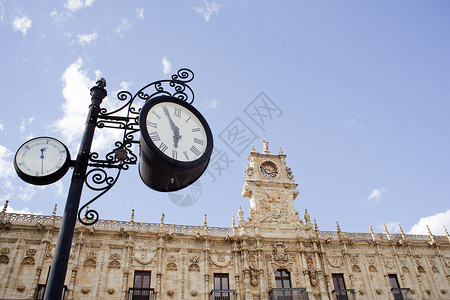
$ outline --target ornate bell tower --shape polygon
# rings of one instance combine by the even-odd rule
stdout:
[[[268,143],[264,138],[263,145],[263,153],[255,152],[254,145],[248,158],[249,162],[245,171],[245,181],[242,194],[245,197],[249,197],[250,205],[250,214],[248,220],[247,227],[256,227],[259,229],[269,228],[274,229],[292,229],[296,227],[303,227],[302,222],[294,208],[294,201],[299,193],[297,186],[294,182],[294,177],[290,168],[286,166],[285,160],[286,156],[281,149],[278,154],[270,154]],[[242,219],[240,216],[240,224]]]

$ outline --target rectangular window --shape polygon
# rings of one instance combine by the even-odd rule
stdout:
[[[149,271],[135,271],[133,288],[132,291],[132,299],[135,300],[146,300],[150,299],[151,291],[150,286],[151,272]]]
[[[276,288],[291,288],[290,281],[290,275],[288,271],[286,270],[277,270],[275,273]]]
[[[214,276],[214,284],[213,299],[216,300],[227,300],[231,299],[229,288],[229,274],[219,273],[215,273]]]
[[[395,300],[403,300],[404,298],[402,294],[398,280],[396,274],[388,274],[390,283],[392,288],[392,292]]]
[[[344,274],[332,274],[332,278],[334,287],[334,293],[336,297],[336,300],[348,300],[348,297],[345,284],[344,278]]]

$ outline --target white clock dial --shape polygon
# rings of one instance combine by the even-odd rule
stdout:
[[[207,142],[207,136],[205,130],[197,117],[189,110],[183,106],[170,102],[162,102],[153,106],[147,115],[146,122],[147,131],[150,138],[157,148],[167,156],[177,161],[188,162],[194,161],[201,157],[206,150]]]
[[[37,177],[42,177],[50,175],[61,169],[67,161],[69,155],[66,147],[62,143],[55,139],[47,137],[40,137],[29,141],[20,147],[16,154],[15,163],[17,168],[26,175]]]

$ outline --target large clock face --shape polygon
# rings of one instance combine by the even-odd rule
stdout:
[[[150,139],[159,150],[167,156],[175,160],[183,162],[191,162],[196,160],[202,156],[206,149],[207,145],[207,135],[205,129],[200,121],[193,112],[181,105],[171,102],[161,102],[154,105],[148,112],[146,116],[146,126]]]

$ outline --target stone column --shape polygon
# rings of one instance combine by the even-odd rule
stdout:
[[[20,262],[17,261],[20,260],[20,257],[23,257],[23,252],[26,245],[24,240],[18,240],[16,243],[16,247],[14,253],[13,258],[10,263],[11,268],[9,268],[7,277],[3,292],[4,299],[7,294],[9,294],[7,292],[12,280],[12,278],[17,278],[18,273],[20,269],[16,266],[20,266]]]
[[[123,273],[122,284],[122,293],[121,298],[122,300],[126,300],[127,299],[128,279],[129,279],[130,265],[132,261],[132,256],[133,244],[132,237],[130,234],[128,237],[128,241],[126,241],[125,245],[126,249],[126,253],[124,261]]]
[[[325,286],[325,281],[324,283],[325,278],[323,277],[323,273],[321,265],[321,262],[318,249],[317,250],[317,245],[314,241],[313,243],[314,249],[313,249],[315,261],[316,268],[318,281],[319,281],[319,286],[321,297],[321,299],[326,300],[328,300],[328,296],[326,287]]]
[[[71,275],[68,290],[69,288],[69,292],[68,299],[74,299],[74,294],[75,284],[77,273],[79,267],[79,263],[81,252],[82,247],[84,244],[83,235],[82,231],[77,240],[75,249],[74,254],[74,260]]]

